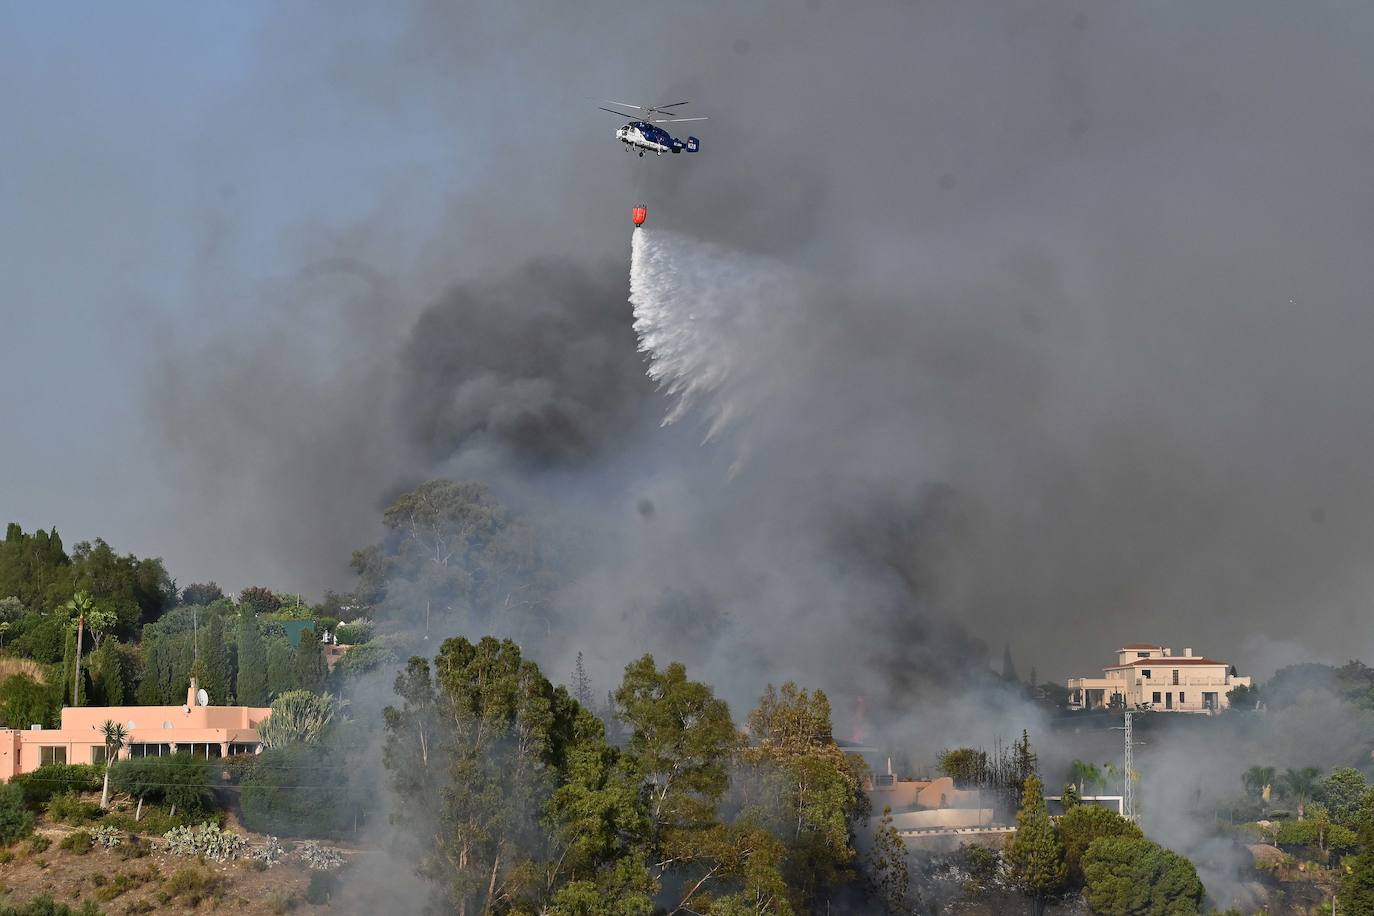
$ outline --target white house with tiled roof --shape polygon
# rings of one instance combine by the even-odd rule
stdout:
[[[1252,679],[1235,675],[1230,663],[1194,655],[1191,648],[1185,648],[1182,655],[1174,655],[1169,647],[1149,644],[1129,644],[1117,649],[1117,663],[1104,668],[1103,677],[1072,678],[1068,680],[1070,709],[1105,709],[1117,705],[1126,708],[1148,707],[1156,711],[1212,713],[1228,708],[1227,692],[1237,686],[1249,686]]]

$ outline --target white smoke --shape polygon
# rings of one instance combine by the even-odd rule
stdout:
[[[792,271],[780,263],[669,232],[641,228],[633,233],[630,299],[640,351],[649,357],[647,374],[674,402],[662,422],[664,426],[677,422],[697,406],[705,414],[707,429],[704,441],[710,441],[754,412],[772,394],[764,373],[769,355],[757,351],[757,341],[769,340],[768,327],[777,324],[773,312],[781,303],[802,303],[802,286]]]

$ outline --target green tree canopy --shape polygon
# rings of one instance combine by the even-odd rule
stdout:
[[[1105,916],[1191,916],[1200,912],[1204,889],[1191,862],[1147,839],[1113,836],[1098,838],[1090,844],[1082,859],[1085,878],[1085,897],[1095,913]]]
[[[1374,821],[1366,817],[1359,833],[1360,851],[1342,880],[1339,893],[1339,912],[1348,916],[1374,916]]]
[[[978,785],[983,779],[988,767],[988,756],[985,752],[969,747],[944,750],[938,760],[937,769],[943,774],[952,778],[958,788],[963,788]]]
[[[239,597],[240,607],[247,606],[252,614],[261,616],[274,613],[280,609],[281,601],[271,590],[263,587],[253,586],[242,590]]]
[[[296,648],[294,660],[295,682],[299,689],[314,692],[320,692],[324,690],[328,676],[328,669],[323,654],[319,636],[314,628],[303,630]]]
[[[221,613],[210,612],[199,634],[200,643],[199,652],[203,665],[203,674],[199,684],[207,691],[212,705],[230,705],[233,700],[233,675],[226,641]]]
[[[740,742],[725,702],[716,698],[708,685],[687,679],[684,665],[673,662],[660,671],[649,654],[627,666],[621,687],[614,693],[619,717],[632,732],[626,751],[627,760],[643,784],[656,832],[686,829],[714,822],[715,807],[728,785],[728,762]]]
[[[256,617],[250,605],[245,603],[239,606],[237,626],[237,660],[236,695],[240,704],[260,708],[269,702],[267,659],[266,646]]]
[[[1111,810],[1094,804],[1080,804],[1067,811],[1058,821],[1058,834],[1063,847],[1067,878],[1070,886],[1081,886],[1084,880],[1082,858],[1093,841],[1105,837],[1143,838],[1143,834],[1137,825]]]
[[[1334,820],[1348,827],[1355,827],[1363,799],[1368,788],[1365,777],[1360,770],[1352,768],[1341,768],[1333,771],[1320,781],[1314,798],[1327,806]]]
[[[1048,815],[1039,778],[1032,773],[1025,779],[1021,807],[1018,813],[1016,831],[1006,851],[1006,863],[1011,880],[1025,893],[1034,899],[1038,912],[1043,912],[1046,901],[1064,887],[1067,872],[1062,846]]]
[[[206,583],[192,583],[181,590],[179,603],[185,605],[197,605],[204,606],[220,600],[226,597],[220,587],[214,581]]]
[[[360,801],[351,794],[347,762],[338,749],[317,744],[293,743],[272,747],[254,758],[241,783],[241,798],[245,826],[254,831],[280,836],[305,837],[337,837],[351,830]]]
[[[299,688],[295,651],[284,635],[272,635],[264,638],[266,653],[266,672],[269,698],[278,696],[285,692]]]
[[[866,821],[871,807],[862,786],[866,768],[860,758],[845,753],[833,740],[830,704],[823,691],[807,691],[788,681],[778,691],[770,684],[748,719],[750,743],[741,750],[740,759],[752,779],[757,796],[748,800],[754,817],[783,841],[785,850],[784,874],[799,896],[800,907],[808,909],[827,887],[845,883],[854,876],[856,823]]]
[[[431,668],[423,658],[412,658],[396,685],[404,705],[386,709],[387,737],[385,759],[398,799],[397,816],[420,827],[424,838],[421,871],[434,880],[448,910],[476,913],[532,893],[529,882],[543,859],[545,832],[539,828],[540,813],[559,780],[558,766],[566,757],[568,736],[574,733],[575,705],[562,690],[555,691],[533,663],[523,659],[515,643],[485,638],[475,645],[462,638],[445,640]]]

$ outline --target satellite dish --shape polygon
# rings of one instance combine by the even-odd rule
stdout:
[[[173,728],[173,723],[169,720],[163,723],[162,727],[165,729],[169,729]]]
[[[207,691],[202,688],[197,691],[196,697],[197,705],[203,707],[209,705],[209,699]]]

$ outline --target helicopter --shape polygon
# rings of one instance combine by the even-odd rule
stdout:
[[[700,148],[700,140],[694,136],[689,136],[684,140],[675,137],[655,124],[707,120],[707,117],[655,117],[659,115],[675,116],[678,112],[671,110],[690,103],[678,102],[655,106],[644,106],[608,101],[607,104],[633,109],[643,114],[637,119],[631,120],[616,131],[615,137],[622,142],[628,151],[637,151],[641,158],[649,151],[661,156],[665,152],[697,152]],[[600,110],[624,117],[636,117],[631,113],[598,106]]]

